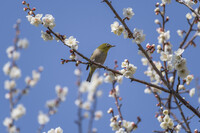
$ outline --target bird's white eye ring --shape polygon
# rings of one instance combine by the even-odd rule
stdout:
[[[106,43],[106,46],[109,47],[109,45],[110,44]]]

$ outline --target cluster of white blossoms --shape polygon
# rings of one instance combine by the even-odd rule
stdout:
[[[63,133],[63,129],[60,127],[58,127],[54,129],[53,128],[48,131],[47,133]],[[44,133],[46,133],[45,131]]]
[[[40,125],[44,125],[49,122],[50,119],[49,116],[41,111],[40,110],[38,117],[38,122]]]
[[[135,42],[136,44],[140,44],[141,43],[145,40],[145,36],[147,35],[143,34],[143,30],[138,29],[134,28],[133,35],[134,38],[133,43]]]
[[[131,36],[129,36],[127,30],[124,30],[126,29],[122,26],[124,25],[120,25],[119,22],[115,21],[112,25],[111,23],[111,32],[112,32],[117,35],[119,36],[123,33],[125,39],[127,38],[131,38]],[[133,43],[139,44],[142,43],[145,39],[145,34],[143,34],[143,30],[140,30],[135,28],[133,31],[133,36],[132,34],[133,38],[134,36]],[[125,8],[123,9],[123,13],[124,17],[128,19],[129,20],[133,17],[134,13],[132,10],[132,8],[128,7],[130,8]]]
[[[46,103],[46,106],[51,109],[58,110],[56,109],[59,103],[60,102],[64,102],[66,99],[66,97],[68,93],[68,88],[66,87],[61,87],[60,85],[56,85],[55,87],[55,91],[57,95],[57,98],[50,100],[49,99]]]
[[[56,113],[58,109],[58,104],[59,106],[60,102],[64,102],[66,98],[66,96],[68,93],[68,88],[66,87],[61,87],[60,85],[56,85],[55,90],[55,91],[57,95],[57,97],[55,99],[49,100],[46,102],[46,105],[49,109],[48,115],[47,113],[43,113],[42,111],[39,111],[38,118],[38,122],[40,125],[44,125],[48,123],[50,120],[49,116],[50,116]]]
[[[60,85],[56,85],[55,89],[57,96],[61,101],[65,101],[66,97],[66,96],[68,93],[68,88],[67,87],[63,87],[63,89]]]
[[[119,115],[117,115],[113,117],[110,119],[110,126],[115,133],[129,133],[134,130],[136,129],[135,123],[133,122],[128,121],[124,120],[123,121],[119,120],[117,119],[119,119]],[[106,112],[110,114],[111,113],[113,113],[113,109],[111,108]]]
[[[157,30],[160,35],[158,37],[158,43],[161,44],[166,43],[166,41],[170,39],[170,31],[169,30],[165,32],[161,31],[162,30]]]
[[[123,76],[121,75],[115,74],[112,72],[108,71],[107,73],[104,73],[105,79],[104,77],[104,82],[107,83],[113,83],[115,81],[119,82],[117,83],[122,83],[123,79]]]
[[[191,6],[195,4],[194,1],[190,0],[182,0],[186,5]]]
[[[11,115],[12,119],[17,120],[23,116],[24,114],[25,116],[26,111],[25,107],[21,104],[18,104],[17,107],[12,110]]]
[[[80,43],[76,40],[77,39],[72,36],[68,37],[70,38],[64,40],[65,44],[66,45],[70,47],[72,49],[73,49],[77,50],[78,48],[78,43]]]
[[[120,94],[120,92],[119,85],[116,85],[118,86],[114,86],[116,87],[110,91],[109,96],[109,97],[113,97],[114,99],[115,95],[117,98]]]
[[[7,127],[9,133],[17,133],[18,131],[17,127],[14,125],[13,124],[13,119],[8,117],[6,117],[3,122],[3,124],[6,128]]]
[[[81,82],[79,89],[80,93],[84,94],[85,92],[87,95],[87,99],[84,101],[83,101],[79,99],[76,100],[75,103],[77,106],[81,108],[86,110],[90,110],[91,108],[91,106],[94,100],[95,96],[100,97],[102,95],[102,91],[101,90],[97,90],[98,86],[102,84],[103,82],[103,77],[99,77],[98,73],[94,73],[92,77],[91,82],[89,82],[85,81]]]
[[[28,76],[25,78],[25,83],[28,85],[26,86],[34,87],[38,82],[41,76],[41,72],[45,69],[41,66],[37,69],[39,70],[33,70],[32,73],[32,77]]]
[[[9,76],[9,80],[7,80],[4,82],[4,86],[7,91],[9,91],[5,94],[5,98],[10,100],[10,104],[14,105],[13,106],[13,108],[11,110],[10,117],[6,117],[3,123],[3,125],[7,127],[9,133],[15,133],[19,132],[19,127],[18,129],[15,125],[15,121],[19,120],[26,112],[26,108],[21,104],[18,104],[19,101],[21,96],[28,93],[28,92],[31,86],[32,87],[39,81],[40,77],[40,73],[41,73],[43,69],[41,66],[38,71],[35,71],[35,69],[32,73],[32,78],[25,78],[26,86],[23,90],[16,88],[17,86],[16,80],[21,77],[21,71],[16,62],[20,57],[20,50],[22,49],[26,49],[29,45],[29,43],[27,39],[25,38],[21,39],[19,38],[15,38],[17,42],[15,42],[14,46],[9,46],[6,51],[8,58],[12,61],[7,62],[3,67],[3,71],[6,76]],[[19,22],[13,27],[16,28],[17,28],[17,24],[21,23]],[[19,32],[18,29],[17,32]]]
[[[175,51],[173,57],[172,56],[172,61],[171,61],[173,65],[175,70],[177,70],[178,76],[182,78],[182,79],[186,78],[189,74],[189,71],[186,66],[186,59],[181,56],[184,51],[184,49],[177,49],[179,50]]]
[[[165,4],[170,4],[171,2],[171,0],[162,0],[162,3]]]
[[[9,46],[6,51],[8,58],[9,58],[14,61],[18,60],[20,57],[20,51],[19,53],[18,49],[24,48],[24,49],[28,47],[29,44],[27,39],[19,39],[18,43],[17,41],[17,46]],[[4,74],[9,76],[12,79],[16,79],[21,77],[21,71],[19,67],[14,64],[13,65],[11,61],[10,61],[8,62],[4,65],[3,70]]]
[[[34,16],[30,15],[26,16],[28,20],[30,23],[31,24],[37,27],[38,26],[40,25],[38,24],[42,24],[46,27],[48,27],[52,29],[54,28],[56,24],[55,23],[55,19],[52,15],[48,14],[46,14],[43,18],[42,17],[44,15],[42,14],[37,14]],[[41,17],[43,19],[41,21]]]
[[[160,77],[153,68],[150,64],[146,58],[142,58],[141,60],[143,64],[143,65],[147,66],[148,64],[148,67],[146,71],[143,73],[149,77],[152,84],[159,85],[160,81],[161,81],[160,78]],[[162,67],[162,65],[160,61],[154,61],[154,63],[158,70],[160,71]],[[151,86],[152,91],[160,93],[162,92],[156,88],[152,87]],[[143,91],[146,93],[151,93],[151,89],[150,91],[149,88],[147,88]],[[164,72],[161,73],[164,75]]]
[[[123,11],[123,16],[129,19],[130,19],[135,15],[132,9],[133,8],[128,7],[130,8],[124,8]]]
[[[42,18],[43,14],[38,14],[34,16],[30,15],[26,16],[28,20],[30,23],[31,24],[37,27],[37,25],[38,27],[40,23],[41,24],[45,27],[52,29],[56,26],[55,22],[55,18],[50,14],[47,14],[43,17]],[[65,40],[64,39],[64,44],[68,46],[72,49],[73,49],[77,50],[78,48],[78,44],[79,42],[75,40],[77,39],[72,36],[71,36],[67,39],[68,38],[64,38]],[[41,31],[41,36],[45,42],[46,41],[53,40],[54,38],[51,34],[50,31]],[[59,41],[59,38],[57,37],[55,37],[55,40],[58,41]],[[59,36],[59,34],[57,33],[55,34]]]
[[[134,75],[137,69],[137,67],[130,63],[129,63],[128,59],[125,59],[124,62],[122,62],[121,66],[123,69],[119,71],[123,74],[124,77],[128,78],[132,78],[133,77],[133,73]]]
[[[193,97],[195,93],[195,88],[192,88],[189,92],[190,97]]]
[[[161,122],[160,126],[161,128],[166,130],[167,129],[173,129],[177,132],[175,133],[179,133],[181,126],[179,125],[178,124],[175,128],[174,126],[174,122],[173,121],[168,114],[168,110],[164,110],[163,113],[164,116],[158,116],[157,119],[160,123]]]
[[[99,110],[95,112],[94,115],[95,117],[94,118],[95,120],[99,120],[101,117],[102,119],[103,113],[101,110]]]
[[[185,32],[181,30],[177,30],[177,34],[182,38],[183,38],[183,33]]]
[[[111,32],[113,32],[115,34],[119,36],[123,33],[124,29],[123,25],[119,25],[119,22],[115,21],[112,25],[111,23]]]

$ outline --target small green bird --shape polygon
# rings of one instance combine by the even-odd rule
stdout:
[[[106,60],[107,54],[109,50],[111,47],[115,47],[115,45],[111,45],[107,43],[105,43],[101,44],[98,48],[96,48],[90,58],[90,60],[103,64],[104,64],[105,60]],[[90,66],[90,70],[87,80],[88,81],[90,82],[93,74],[97,67],[96,65],[88,65],[87,67],[87,71]]]

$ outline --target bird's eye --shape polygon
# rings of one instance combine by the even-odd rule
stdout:
[[[107,42],[106,46],[109,47],[110,46]]]

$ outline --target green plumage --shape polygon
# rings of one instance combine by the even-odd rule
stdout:
[[[107,54],[110,48],[115,46],[113,45],[111,45],[107,43],[105,43],[101,44],[97,49],[96,48],[90,58],[90,60],[103,64],[104,64],[105,60],[106,60]],[[89,66],[90,68],[90,70],[87,80],[88,81],[90,82],[93,74],[97,68],[97,66],[93,65],[88,65],[87,70]]]

